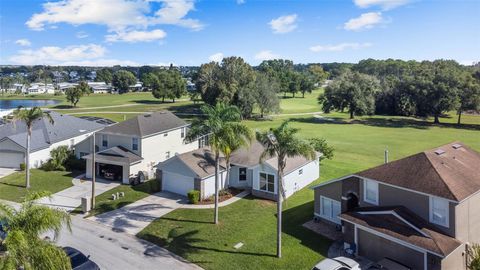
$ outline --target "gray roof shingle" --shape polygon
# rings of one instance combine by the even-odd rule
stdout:
[[[45,117],[34,122],[32,130],[31,145],[31,150],[33,151],[49,147],[51,144],[94,131],[102,129],[104,125],[93,122],[76,117],[62,114],[50,110],[50,114],[54,121],[53,125]],[[19,121],[15,123],[8,123],[0,127],[0,140],[10,139],[24,148],[26,147],[26,134],[27,136],[26,126],[23,122]]]
[[[187,126],[187,123],[183,120],[179,118],[172,113],[167,111],[162,111],[160,112],[155,112],[151,114],[140,115],[122,122],[107,127],[101,132],[103,133],[118,134],[135,136],[140,137],[144,137],[155,134],[178,128],[182,127]]]

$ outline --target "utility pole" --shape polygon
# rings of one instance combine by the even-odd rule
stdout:
[[[94,209],[95,207],[95,187],[96,167],[95,156],[96,152],[95,145],[96,147],[95,140],[95,132],[93,132],[92,137],[93,138],[92,141],[93,142],[92,149],[92,154],[93,152],[92,159],[92,190],[91,205],[91,209]]]
[[[389,156],[388,156],[389,154],[388,147],[386,147],[384,153],[384,162],[385,164],[389,162]]]

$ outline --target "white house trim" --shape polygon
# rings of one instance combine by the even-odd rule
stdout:
[[[399,215],[394,211],[374,211],[370,212],[366,211],[368,212],[357,212],[363,215],[381,215],[390,214],[401,220],[401,221],[405,223],[412,228],[424,236],[428,238],[432,238],[429,235],[422,231],[418,228],[409,222]]]
[[[388,240],[404,246],[412,249],[422,253],[430,253],[442,258],[446,257],[445,256],[425,249],[406,242],[402,240],[396,238],[376,231],[367,227],[354,223],[355,229],[355,243],[357,247],[357,252],[358,250],[358,243],[357,230],[356,232],[357,227],[365,231],[373,234],[380,237],[384,238]],[[340,219],[346,222],[351,223],[353,223],[352,222],[340,217]]]

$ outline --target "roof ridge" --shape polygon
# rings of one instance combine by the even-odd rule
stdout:
[[[434,165],[432,161],[427,154],[426,151],[423,151],[422,153],[427,159],[429,164],[434,170],[434,171],[437,175],[442,181],[442,182],[449,192],[451,196],[453,196],[458,202],[459,200],[445,180],[442,176],[438,170]]]

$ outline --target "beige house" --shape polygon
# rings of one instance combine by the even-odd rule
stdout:
[[[167,160],[175,155],[193,150],[199,147],[199,141],[186,142],[185,137],[189,124],[172,113],[167,111],[163,111],[138,116],[105,128],[95,134],[96,144],[96,175],[103,178],[120,181],[125,184],[130,184],[130,177],[135,177],[139,172],[143,172],[149,178],[154,177],[157,163]],[[91,138],[75,146],[75,152],[77,156],[87,160],[86,165],[86,177],[90,179],[92,170],[91,153],[92,143]]]
[[[456,142],[449,144],[351,175],[329,181],[313,187],[315,195],[314,216],[318,219],[341,227],[345,249],[357,255],[367,257],[375,262],[385,258],[393,259],[413,269],[466,269],[466,246],[472,243],[480,243],[480,154],[461,143]]]

